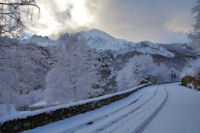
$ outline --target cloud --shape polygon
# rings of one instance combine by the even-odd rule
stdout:
[[[195,5],[196,0],[168,0],[164,1],[158,0],[58,0],[40,0],[38,4],[41,8],[41,15],[40,19],[29,26],[29,32],[53,37],[57,37],[60,33],[67,32],[76,32],[81,30],[85,30],[95,28],[100,29],[116,37],[133,41],[139,41],[148,40],[158,42],[162,42],[166,43],[178,41],[187,41],[185,33],[191,29],[191,25],[193,24],[193,20],[189,10]]]
[[[170,0],[166,1],[154,0],[107,0],[109,1],[101,0],[96,0],[94,1],[88,0],[90,4],[89,4],[88,8],[93,12],[94,12],[96,17],[94,27],[101,29],[115,36],[116,37],[123,38],[134,41],[150,40],[151,41],[168,43],[178,41],[176,40],[183,41],[188,41],[185,32],[191,29],[192,24],[193,20],[192,16],[190,12],[190,8],[195,4],[195,0],[187,1],[189,0]]]
[[[88,19],[87,12],[84,5],[85,4],[85,0],[74,1],[74,0],[47,0],[41,0],[36,2],[39,6],[41,11],[39,20],[36,19],[30,23],[27,24],[27,28],[26,32],[30,34],[36,34],[44,36],[49,36],[54,39],[55,39],[61,34],[65,32],[71,32],[69,33],[77,32],[77,31],[89,29],[88,27],[92,20],[91,19],[93,18]]]
[[[166,21],[164,25],[167,30],[174,32],[188,33],[188,32],[192,31],[192,23],[194,23],[194,21],[191,15],[191,17],[187,17],[190,15],[186,16],[182,16],[180,15],[178,16],[177,16],[173,18],[168,21]]]

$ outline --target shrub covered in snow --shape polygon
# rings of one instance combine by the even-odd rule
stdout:
[[[185,67],[185,68],[182,73],[181,79],[182,83],[183,86],[187,86],[191,88],[193,88],[199,90],[200,90],[200,59],[198,59],[189,63],[189,66]]]

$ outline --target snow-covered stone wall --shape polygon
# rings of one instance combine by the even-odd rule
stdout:
[[[11,116],[3,118],[0,119],[0,132],[17,132],[25,130],[32,129],[36,127],[46,125],[46,124],[65,119],[73,116],[78,114],[93,110],[109,104],[126,97],[135,92],[149,85],[145,84],[147,85],[143,85],[127,90],[108,95],[103,96],[96,98],[75,103],[66,105],[62,105],[45,109],[37,110],[38,111],[33,111],[29,113],[15,116]]]

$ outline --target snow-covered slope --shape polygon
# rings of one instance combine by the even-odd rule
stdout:
[[[160,55],[171,58],[172,57],[174,57],[174,54],[163,47],[162,47],[155,43],[153,43],[149,41],[146,41],[138,43],[135,47],[136,51],[147,54],[155,54]]]
[[[33,36],[29,39],[28,40],[24,40],[24,43],[31,43],[36,44],[40,46],[44,46],[55,45],[57,44],[57,41],[56,40],[52,40],[50,39],[46,36],[44,37],[35,35]]]
[[[165,57],[172,58],[175,56],[173,52],[168,51],[165,47],[159,44],[150,42],[151,41],[145,41],[138,43],[133,42],[121,39],[119,39],[115,38],[108,34],[100,30],[95,29],[91,29],[93,30],[83,31],[79,32],[75,34],[74,35],[84,40],[83,43],[86,43],[90,48],[98,50],[109,50],[113,51],[114,55],[120,54],[124,54],[131,51],[135,51],[143,54],[147,54],[160,55]],[[67,40],[69,38],[69,34],[67,33],[65,34],[57,40],[52,40],[47,37],[37,36],[35,35],[28,40],[23,41],[27,43],[27,42],[35,44],[42,46],[53,45],[55,45],[60,42],[58,41],[63,39]]]
[[[120,39],[115,38],[108,34],[102,31],[95,29],[87,31],[82,31],[76,34],[79,36],[83,38],[86,42],[89,47],[99,50],[110,50],[114,51],[115,54],[122,54],[126,53],[130,51],[136,51],[140,53],[147,54],[152,54],[159,55],[171,58],[174,57],[174,54],[163,47],[162,47],[159,45],[158,44],[147,41],[136,43]]]
[[[77,34],[78,35],[84,38],[89,47],[100,50],[109,50],[107,49],[113,50],[117,50],[126,48],[130,42],[129,42],[125,40],[117,39],[102,31],[95,29],[87,31],[82,31]]]

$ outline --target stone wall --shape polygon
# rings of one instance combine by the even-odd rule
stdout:
[[[65,119],[66,118],[72,117],[72,116],[99,108],[105,105],[107,105],[121,99],[126,97],[142,88],[143,88],[149,85],[145,85],[143,86],[125,93],[113,95],[113,96],[105,98],[98,101],[92,101],[82,104],[66,108],[62,108],[54,110],[49,112],[44,112],[36,115],[30,116],[25,117],[27,118],[19,118],[11,120],[6,121],[2,123],[0,123],[0,133],[4,133],[5,132],[9,133],[18,132],[26,130],[31,129],[48,124],[49,123]]]

